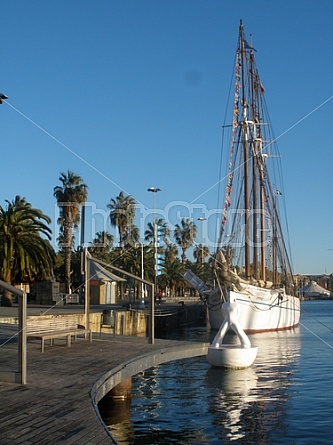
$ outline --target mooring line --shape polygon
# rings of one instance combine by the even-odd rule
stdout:
[[[309,332],[312,334],[324,343],[329,347],[332,349],[333,349],[333,346],[328,343],[314,332],[310,329],[305,326],[305,325],[301,323],[299,324]]]
[[[312,313],[306,310],[307,309],[302,308],[302,313],[304,312],[310,317],[318,323],[320,324],[332,332],[333,332],[333,329],[319,320],[311,314]]]
[[[44,128],[31,118],[24,113],[8,102],[4,102],[8,106],[12,108],[16,112],[38,129],[52,139],[58,144],[64,148],[73,155],[109,182],[113,184],[117,188],[120,190],[124,190],[127,194],[129,194],[126,190],[114,181],[86,159],[83,157],[76,151],[68,146]],[[143,204],[139,202],[139,204]]]

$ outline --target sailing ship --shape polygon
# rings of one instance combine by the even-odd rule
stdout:
[[[272,134],[272,127],[268,119],[264,88],[257,67],[255,57],[256,51],[250,42],[246,40],[242,22],[240,22],[238,45],[235,62],[234,81],[235,86],[232,107],[232,124],[223,128],[228,133],[229,149],[226,177],[226,189],[221,221],[221,226],[214,263],[216,289],[204,293],[209,312],[210,325],[214,329],[219,329],[223,321],[221,306],[224,302],[236,299],[238,306],[238,319],[243,330],[248,333],[288,329],[298,325],[300,317],[300,304],[293,278],[291,263],[284,235],[288,228],[287,221],[283,218],[282,211],[283,190],[279,175],[281,171],[281,161],[276,142]]]

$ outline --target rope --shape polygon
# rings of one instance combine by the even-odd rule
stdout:
[[[226,302],[227,300],[221,286],[216,270],[214,268],[214,274],[217,281],[218,285],[221,295],[223,301]]]
[[[325,324],[325,323],[322,322],[315,317],[308,311],[305,310],[306,313],[318,323],[320,324],[332,332],[333,332],[333,329]],[[303,310],[304,312],[304,309]]]

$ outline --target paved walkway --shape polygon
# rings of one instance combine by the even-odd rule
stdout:
[[[23,386],[15,384],[0,383],[0,445],[43,445],[47,444],[96,445],[112,444],[114,442],[101,422],[94,408],[90,392],[93,386],[103,374],[136,357],[156,353],[161,349],[161,354],[176,347],[184,351],[184,357],[195,343],[171,341],[156,339],[154,345],[149,344],[147,338],[135,337],[115,337],[103,335],[101,339],[96,335],[92,343],[82,339],[73,343],[71,348],[67,348],[62,340],[56,340],[56,345],[52,347],[47,346],[43,355],[40,350],[40,342],[33,340],[28,342],[28,352],[27,385]],[[200,344],[204,350],[205,344]]]

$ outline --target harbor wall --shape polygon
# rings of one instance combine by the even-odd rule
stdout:
[[[135,358],[119,365],[103,375],[93,386],[91,392],[91,397],[97,413],[98,413],[97,403],[120,383],[125,381],[138,373],[150,368],[170,361],[206,355],[209,344],[207,343],[189,343],[191,342],[177,346],[163,348]]]
[[[109,312],[112,312],[114,319],[114,329],[105,325],[101,328],[102,316],[105,305],[99,311],[95,307],[89,314],[89,319],[90,329],[95,333],[100,333],[131,336],[149,336],[150,314],[149,309],[133,309],[129,307],[119,308],[115,308],[109,307]],[[200,302],[181,302],[171,303],[163,303],[155,305],[155,334],[181,327],[196,326],[203,326],[207,325],[207,313],[206,306]],[[51,310],[46,313],[32,306],[28,308],[28,318],[37,316],[41,319],[49,319],[60,315],[65,316],[71,314],[76,315],[78,320],[78,325],[85,326],[86,322],[86,316],[83,308],[79,311],[74,305],[72,312],[67,305],[59,308],[55,311]],[[17,308],[7,308],[6,313],[1,314],[0,318],[2,323],[11,324],[18,324]]]
[[[149,315],[143,311],[137,310],[114,310],[114,329],[105,326],[104,324],[101,330],[102,312],[94,312],[89,314],[90,329],[94,332],[100,332],[108,334],[138,336],[146,336],[149,324]],[[80,314],[78,317],[78,323],[83,326],[85,325],[85,314]]]

